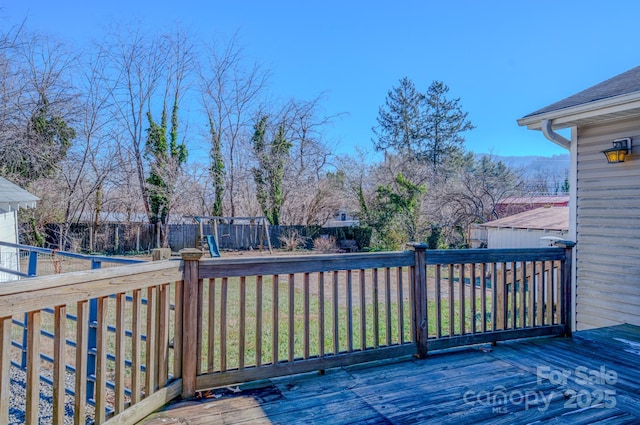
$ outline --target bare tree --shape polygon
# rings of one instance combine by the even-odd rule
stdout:
[[[461,170],[456,179],[450,179],[440,193],[438,210],[439,214],[435,222],[448,229],[449,242],[459,244],[463,241],[453,241],[455,231],[464,234],[471,223],[483,223],[500,217],[497,207],[499,203],[507,197],[520,194],[523,187],[524,180],[521,173],[496,160],[489,156],[484,156],[472,162],[472,166]]]
[[[64,209],[64,200],[56,190],[56,178],[73,144],[79,119],[78,94],[72,83],[72,76],[77,67],[76,55],[62,43],[52,38],[29,32],[21,25],[0,36],[0,71],[1,75],[0,102],[0,173],[23,186],[29,186],[31,190],[42,198],[36,210],[29,210],[22,216],[31,224],[36,243],[43,243],[43,238],[39,234],[45,222],[60,218]],[[38,184],[40,179],[53,179],[47,184]]]
[[[65,200],[63,210],[61,237],[61,247],[66,247],[70,226],[75,222],[91,220],[93,224],[91,241],[95,241],[102,208],[106,181],[116,168],[116,145],[113,141],[114,121],[112,100],[113,96],[113,82],[105,75],[104,56],[99,52],[95,55],[85,54],[83,62],[78,73],[79,77],[77,83],[82,94],[79,100],[80,112],[77,127],[77,139],[61,169],[58,178],[61,198]]]
[[[211,176],[215,194],[213,215],[223,215],[223,201],[226,197],[229,206],[228,215],[235,216],[237,211],[237,202],[238,188],[243,176],[239,175],[243,168],[241,164],[246,159],[245,150],[239,148],[243,141],[247,143],[251,136],[252,119],[254,118],[256,109],[261,102],[268,81],[269,73],[256,63],[246,65],[242,48],[238,46],[235,35],[225,46],[213,45],[208,47],[206,57],[199,70],[199,84],[202,106],[207,116],[211,143]]]
[[[124,162],[132,163],[136,174],[139,192],[141,196],[145,213],[151,217],[146,178],[147,171],[145,163],[145,131],[147,124],[147,113],[152,103],[158,95],[166,76],[168,58],[166,40],[161,37],[145,35],[139,29],[129,30],[115,29],[102,45],[98,46],[108,60],[106,74],[113,79],[113,102],[116,118],[126,137],[121,138],[120,154]]]
[[[322,114],[321,108],[322,94],[309,101],[293,99],[286,102],[278,109],[273,108],[269,109],[263,108],[261,112],[263,117],[269,117],[268,140],[275,140],[280,130],[283,138],[290,144],[283,170],[281,219],[284,224],[322,224],[340,209],[339,203],[333,196],[333,183],[327,180],[328,171],[334,169],[331,164],[332,154],[323,139],[323,129],[340,114],[329,116]],[[274,158],[262,158],[262,162],[274,164],[278,161]]]

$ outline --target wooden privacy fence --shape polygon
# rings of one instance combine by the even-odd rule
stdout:
[[[69,225],[69,231],[66,239],[62,240],[62,224],[49,224],[45,230],[46,244],[52,248],[81,252],[99,252],[117,254],[148,251],[160,247],[158,225],[146,223],[106,223],[96,226],[84,223]],[[341,227],[323,228],[319,226],[266,226],[269,242],[265,234],[265,227],[259,224],[241,223],[226,223],[215,225],[208,223],[201,223],[203,235],[218,235],[218,244],[220,249],[231,250],[267,249],[268,245],[278,248],[283,246],[281,237],[294,234],[298,235],[304,246],[309,249],[313,247],[313,240],[324,235],[334,236],[337,241],[344,240],[356,241],[358,249],[368,246],[370,241],[371,229],[360,227]],[[168,242],[171,249],[176,252],[186,248],[199,247],[200,225],[196,223],[168,224]]]
[[[386,253],[311,255],[274,257],[202,259],[200,250],[185,250],[181,259],[47,277],[0,286],[0,423],[11,423],[13,412],[23,410],[25,423],[34,424],[43,419],[37,404],[48,386],[52,391],[53,416],[43,420],[62,425],[66,409],[78,424],[93,416],[97,423],[134,423],[177,396],[192,397],[196,392],[219,386],[387,358],[415,355],[424,359],[430,350],[533,336],[570,334],[570,248],[428,251],[419,243],[410,251]],[[10,347],[14,337],[12,317],[28,314],[28,364],[24,386],[27,398],[19,407],[11,405],[10,368],[16,352]],[[91,298],[98,302],[97,333],[95,377],[86,377],[87,322],[84,318]],[[42,330],[52,328],[53,344],[41,343]],[[87,378],[95,381],[94,394],[87,394]],[[87,408],[86,396],[95,398],[95,410]],[[48,319],[47,308],[53,308],[53,320]],[[41,384],[41,375],[53,383]]]

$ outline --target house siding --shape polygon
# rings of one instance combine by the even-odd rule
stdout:
[[[605,125],[579,127],[577,134],[576,231],[577,246],[576,251],[577,272],[576,299],[576,326],[577,330],[628,323],[640,326],[640,120],[628,119]],[[632,156],[624,163],[608,164],[601,151],[611,147],[613,139],[630,136],[635,144]]]
[[[15,210],[8,212],[0,212],[0,241],[14,243],[18,242],[16,231],[16,221],[17,219]],[[18,256],[18,249],[0,246],[0,266],[9,269],[19,271]],[[0,272],[0,282],[18,279],[14,274]]]

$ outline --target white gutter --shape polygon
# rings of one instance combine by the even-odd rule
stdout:
[[[552,129],[552,124],[551,120],[547,119],[543,119],[541,122],[541,129],[545,137],[549,140],[566,149],[569,149],[570,145],[571,144],[569,140],[557,133]]]

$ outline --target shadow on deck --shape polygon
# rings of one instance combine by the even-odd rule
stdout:
[[[148,417],[140,424],[151,425],[172,423],[211,424],[269,423],[286,424],[300,423],[325,425],[354,423],[387,424],[431,423],[446,424],[477,423],[508,424],[547,421],[570,424],[617,423],[640,423],[640,327],[628,325],[576,332],[573,338],[544,338],[514,341],[432,354],[425,360],[406,359],[395,362],[375,363],[327,370],[325,374],[312,373],[267,380],[243,386],[213,390],[203,399],[177,402]]]

